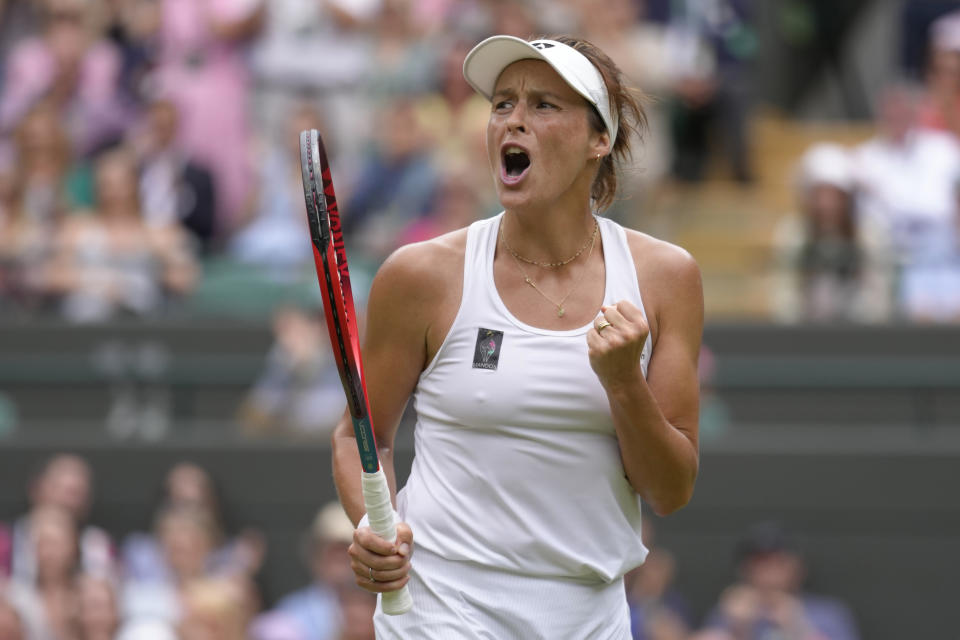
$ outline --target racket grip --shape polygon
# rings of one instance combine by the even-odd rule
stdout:
[[[384,471],[380,469],[374,473],[362,472],[362,491],[370,527],[376,535],[391,542],[395,542],[397,537],[396,526],[389,488]],[[397,615],[405,613],[411,609],[413,603],[408,589],[405,585],[400,590],[383,593],[381,605],[384,612],[389,615]]]

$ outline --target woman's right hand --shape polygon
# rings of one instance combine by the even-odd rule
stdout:
[[[375,593],[395,591],[406,585],[409,579],[410,561],[413,549],[413,535],[409,526],[403,522],[398,522],[396,526],[397,532],[397,539],[395,543],[391,543],[379,537],[367,526],[355,529],[352,543],[348,550],[357,585],[366,590]]]

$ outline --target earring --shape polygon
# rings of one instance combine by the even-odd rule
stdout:
[[[598,153],[596,157],[597,160],[599,161],[601,158],[601,154]]]

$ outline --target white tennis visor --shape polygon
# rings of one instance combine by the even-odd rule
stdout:
[[[552,40],[537,40],[530,42],[512,36],[498,35],[482,41],[467,54],[463,66],[464,77],[473,88],[487,99],[491,101],[497,80],[505,68],[515,62],[526,59],[544,60],[578,93],[597,109],[610,137],[611,148],[615,141],[618,129],[618,121],[610,107],[607,89],[600,72],[584,55],[568,45]]]

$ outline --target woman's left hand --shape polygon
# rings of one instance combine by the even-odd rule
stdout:
[[[641,363],[641,356],[646,339],[649,333],[649,327],[643,314],[637,307],[624,299],[614,305],[602,307],[600,316],[595,319],[593,327],[587,334],[588,353],[591,366],[606,389],[613,385],[630,384],[642,376]]]

